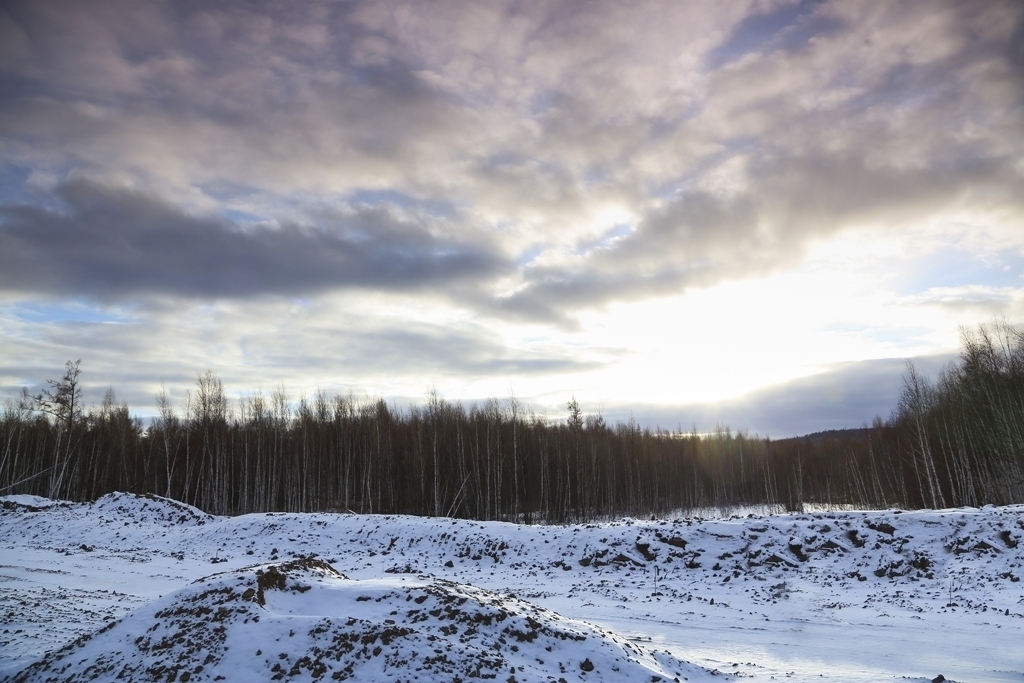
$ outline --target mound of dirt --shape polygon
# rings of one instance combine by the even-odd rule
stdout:
[[[123,619],[44,657],[9,679],[21,683],[43,681],[146,680],[175,682],[276,680],[461,681],[478,678],[506,681],[629,681],[700,680],[711,675],[707,671],[623,639],[591,625],[569,619],[513,597],[440,579],[404,577],[352,582],[325,563],[311,558],[282,563],[256,566],[211,576],[132,612]]]
[[[151,494],[139,494],[115,492],[103,496],[88,504],[91,513],[106,520],[119,521],[129,521],[133,524],[149,524],[165,526],[201,526],[214,519],[211,515],[203,512],[197,508],[175,500]]]
[[[69,505],[69,503],[61,501],[57,501],[38,496],[25,494],[20,494],[16,495],[8,495],[0,497],[0,509],[25,512],[38,512],[54,506],[65,505]]]

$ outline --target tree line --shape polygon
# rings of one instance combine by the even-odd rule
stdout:
[[[551,522],[580,521],[624,515],[639,517],[712,507],[770,505],[798,511],[807,503],[834,506],[923,508],[1024,502],[1024,333],[1003,322],[963,331],[960,357],[931,384],[909,362],[900,399],[888,420],[876,419],[872,427],[811,439],[770,440],[720,427],[711,434],[644,428],[632,420],[610,425],[598,414],[584,414],[574,397],[567,405],[564,419],[553,421],[535,415],[514,396],[464,406],[430,391],[424,404],[400,410],[380,399],[362,400],[321,391],[293,402],[282,389],[229,402],[220,379],[211,370],[201,373],[179,412],[163,390],[157,397],[158,416],[146,427],[110,389],[99,406],[82,406],[80,361],[67,363],[64,375],[38,394],[7,402],[0,423],[0,494],[23,493],[70,500],[89,500],[115,490],[156,494],[180,500],[217,515],[272,511],[345,511]]]

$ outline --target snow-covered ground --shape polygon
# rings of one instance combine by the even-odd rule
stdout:
[[[0,680],[129,680],[251,680],[466,681],[477,676],[501,681],[722,680],[722,675],[756,680],[929,681],[940,674],[952,681],[1024,681],[1024,506],[918,512],[826,512],[704,520],[634,521],[564,526],[531,526],[395,516],[265,514],[217,518],[170,500],[113,493],[87,505],[11,496],[0,498]]]

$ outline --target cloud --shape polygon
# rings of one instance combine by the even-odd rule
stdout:
[[[945,308],[959,314],[970,313],[974,317],[997,317],[1009,315],[1016,320],[1024,311],[1024,288],[1005,287],[996,287],[981,285],[969,285],[960,287],[932,287],[919,294],[905,297],[903,303],[913,306],[935,306]]]
[[[556,319],[561,310],[602,305],[607,302],[668,295],[691,287],[706,287],[728,279],[759,276],[799,262],[812,241],[855,227],[876,226],[887,222],[917,225],[933,222],[970,201],[969,195],[981,188],[1024,216],[1024,205],[1013,193],[1024,179],[1010,158],[970,159],[927,168],[870,167],[862,157],[814,156],[800,158],[789,156],[758,159],[750,164],[752,179],[742,192],[725,195],[701,189],[684,190],[643,216],[633,232],[609,246],[551,266],[528,267],[521,288],[499,304],[507,310]]]
[[[1012,2],[875,4],[842,2],[732,3],[727,7],[491,3],[468,10],[463,2],[309,3],[285,12],[271,3],[137,4],[110,0],[85,7],[77,3],[9,3],[1,16],[0,139],[8,167],[65,178],[65,220],[42,205],[7,207],[6,230],[36,263],[65,266],[52,280],[99,293],[157,290],[243,297],[254,291],[315,292],[331,286],[404,287],[462,277],[475,283],[458,300],[492,316],[570,324],[581,309],[673,293],[784,267],[801,258],[808,245],[843,229],[886,222],[897,232],[957,210],[1002,210],[1006,227],[1020,220],[1024,124],[1016,113],[1024,100],[1023,58],[1014,38],[1024,31],[1024,9]],[[75,178],[108,185],[125,184],[164,198],[167,220],[210,240],[209,248],[173,248],[151,268],[132,268],[109,239],[141,254],[160,237],[133,221],[100,231],[98,207],[81,223],[79,247],[109,274],[105,281],[88,265],[76,268],[32,240],[29,225],[38,223],[66,238],[76,221]],[[361,208],[333,222],[360,223],[367,245],[337,235],[321,213],[373,192],[393,193],[424,205],[458,207],[458,218],[435,212],[428,228],[399,225],[380,205]],[[606,233],[605,208],[627,218],[632,233],[602,249],[574,255],[575,246]],[[257,211],[252,220],[286,227],[245,233],[217,221],[189,217],[222,214],[239,205]],[[544,257],[510,272],[497,257],[540,247]],[[172,257],[204,264],[178,279],[166,269]],[[108,189],[107,198],[153,213],[153,206]],[[244,259],[269,261],[265,277],[256,277]],[[86,235],[104,245],[105,260],[84,245]]]
[[[161,381],[176,400],[194,384],[197,373],[210,368],[219,374],[233,397],[259,389],[270,390],[282,383],[295,396],[321,388],[333,392],[421,398],[429,385],[461,395],[504,395],[511,381],[520,387],[548,376],[567,376],[602,369],[622,355],[623,350],[597,343],[583,350],[537,339],[527,344],[510,342],[484,322],[436,315],[443,306],[430,306],[403,293],[368,294],[355,292],[321,297],[314,301],[262,298],[243,306],[233,299],[212,303],[165,300],[113,307],[71,302],[0,306],[0,397],[15,397],[24,385],[34,391],[59,373],[65,361],[81,358],[87,404],[98,402],[109,385],[138,412],[149,413]],[[395,313],[403,303],[421,314]]]
[[[459,103],[424,80],[419,69],[351,16],[351,5],[315,2],[285,13],[271,3],[240,6],[224,3],[189,6],[166,2],[138,6],[110,0],[87,8],[71,2],[40,7],[32,3],[11,3],[2,24],[19,48],[12,50],[2,72],[5,100],[2,128],[11,162],[27,165],[53,164],[97,173],[120,172],[187,197],[188,190],[210,185],[287,193],[359,186],[382,187],[408,182],[459,135],[466,125]]]
[[[147,293],[209,298],[249,298],[269,294],[289,295],[343,288],[368,288],[396,291],[440,289],[450,283],[487,276],[504,266],[498,254],[488,244],[471,244],[433,235],[427,226],[382,208],[359,206],[324,214],[318,226],[264,225],[241,227],[221,218],[197,217],[145,193],[72,180],[56,191],[65,211],[21,204],[3,208],[0,229],[0,288],[9,291],[64,295],[75,294],[115,300]]]
[[[839,322],[844,334],[888,340],[857,358],[910,349],[903,315],[911,310],[920,338],[948,339],[935,320],[1020,310],[1017,281],[965,263],[1021,251],[1024,214],[1024,6],[1015,0],[873,2],[768,0],[697,4],[410,1],[209,2],[13,1],[0,6],[0,311],[9,384],[36,369],[106,347],[102,370],[118,387],[169,373],[176,383],[211,365],[239,386],[295,376],[304,386],[349,372],[351,383],[389,389],[380,376],[424,377],[587,377],[592,387],[628,353],[603,345],[640,302],[669,317],[685,296],[781,275],[845,264],[864,281],[857,315],[789,289],[777,310]],[[683,334],[723,335],[719,317],[742,314],[742,301],[727,310],[706,310]],[[908,253],[933,265],[912,278],[881,269],[909,267]],[[62,317],[76,306],[94,312],[82,320]],[[139,376],[114,372],[125,357]],[[552,379],[536,395],[561,392]]]
[[[641,424],[688,431],[695,426],[699,432],[711,432],[718,424],[764,437],[783,438],[831,429],[855,428],[871,424],[875,417],[888,419],[899,397],[906,360],[893,358],[836,364],[820,373],[765,388],[735,399],[715,404],[605,406],[602,411],[606,420],[612,423],[628,420],[631,416]],[[922,375],[934,379],[956,357],[950,354],[915,358],[915,366]]]

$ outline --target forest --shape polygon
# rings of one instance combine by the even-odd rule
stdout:
[[[18,493],[85,501],[113,491],[157,494],[179,500],[216,514],[280,511],[327,511],[423,515],[536,523],[576,522],[622,516],[647,517],[710,508],[768,504],[794,511],[809,505],[915,509],[1024,503],[1024,330],[998,322],[962,331],[960,355],[931,383],[908,361],[900,397],[888,419],[877,418],[869,428],[836,432],[823,438],[766,439],[720,427],[710,434],[642,428],[634,421],[609,424],[598,414],[584,414],[575,398],[567,404],[564,420],[539,418],[513,396],[466,405],[429,393],[424,404],[400,410],[380,399],[362,401],[321,391],[293,402],[283,389],[230,402],[220,379],[211,371],[200,372],[179,413],[163,391],[157,398],[158,415],[147,425],[109,390],[99,406],[82,406],[81,361],[67,362],[64,375],[35,396],[25,390],[18,401],[7,400],[0,423],[0,495]]]

